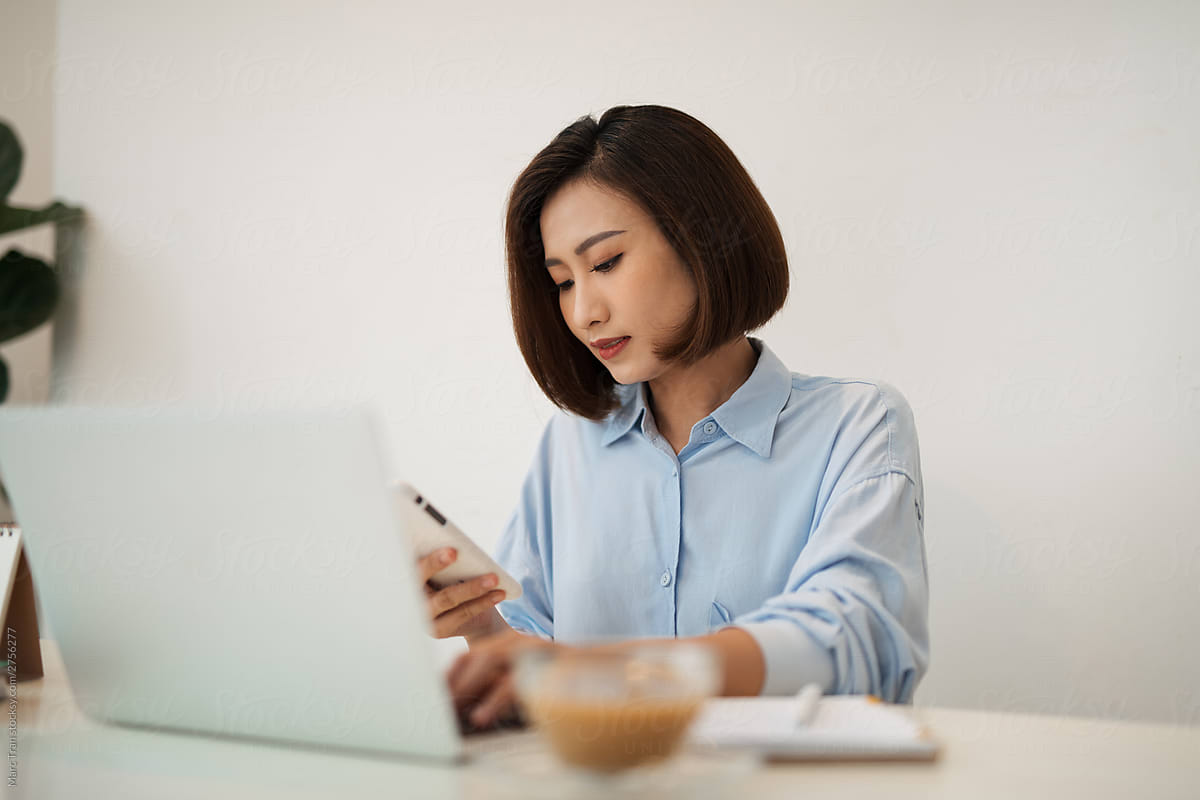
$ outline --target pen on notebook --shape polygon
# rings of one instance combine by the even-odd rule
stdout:
[[[815,712],[818,702],[822,695],[821,685],[815,683],[811,683],[804,686],[795,696],[795,726],[800,727],[806,725],[810,722]]]

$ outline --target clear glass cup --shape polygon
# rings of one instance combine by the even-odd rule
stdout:
[[[531,720],[560,759],[576,767],[610,773],[669,758],[678,748],[704,701],[719,689],[722,677],[718,657],[709,647],[697,643],[675,642],[626,648],[598,647],[559,649],[530,649],[517,652],[514,669],[517,693],[527,718]]]

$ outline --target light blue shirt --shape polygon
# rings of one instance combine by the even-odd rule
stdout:
[[[818,682],[827,693],[870,693],[894,702],[909,702],[929,663],[928,583],[923,532],[924,505],[917,436],[910,406],[895,389],[884,383],[794,374],[759,339],[749,338],[760,355],[751,376],[724,404],[693,426],[688,444],[677,454],[656,428],[642,383],[617,387],[623,404],[600,423],[559,411],[546,425],[516,507],[498,544],[497,561],[523,586],[523,596],[498,607],[513,628],[571,644],[618,638],[699,636],[732,624],[749,632],[763,650],[766,672],[762,694],[792,694],[808,682]]]

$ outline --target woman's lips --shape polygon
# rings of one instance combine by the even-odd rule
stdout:
[[[600,356],[606,360],[614,358],[625,346],[631,337],[626,336],[621,338],[607,347],[598,348]]]

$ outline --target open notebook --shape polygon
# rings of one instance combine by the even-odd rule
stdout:
[[[866,695],[835,695],[820,698],[809,713],[797,714],[800,698],[781,697],[716,698],[708,702],[691,729],[692,740],[697,744],[754,750],[771,759],[802,760],[931,760],[937,757],[939,747],[925,728],[910,718],[910,707],[888,704]]]

